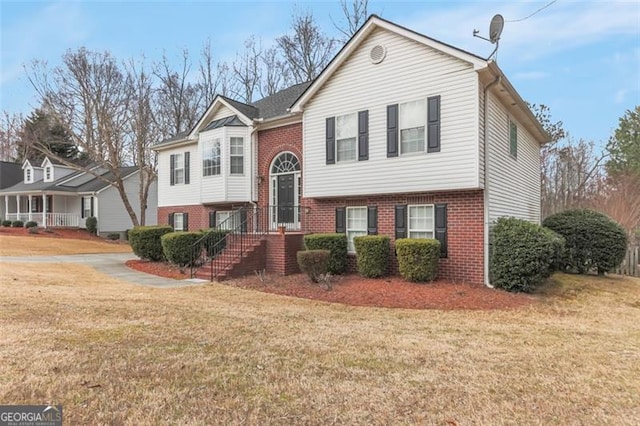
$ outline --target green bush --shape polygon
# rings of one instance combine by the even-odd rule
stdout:
[[[356,252],[357,266],[358,272],[363,276],[369,278],[374,278],[386,275],[389,257],[389,237],[385,236],[370,235],[360,236],[354,238],[354,243]]]
[[[107,238],[110,240],[114,240],[113,241],[121,239],[120,238],[120,233],[114,232],[107,234]]]
[[[191,246],[203,236],[200,232],[186,232],[180,231],[167,233],[161,236],[161,242],[165,258],[170,262],[179,266],[183,267],[191,264]]]
[[[29,221],[25,223],[24,227],[27,228],[34,228],[38,226],[37,222],[33,221]]]
[[[396,240],[396,251],[398,262],[399,272],[404,279],[415,282],[421,282],[432,281],[437,277],[438,269],[438,262],[440,255],[440,242],[434,239],[411,239],[405,238]]]
[[[564,253],[565,245],[565,241],[564,237],[548,228],[542,227],[543,231],[547,234],[547,236],[550,240],[552,248],[552,256],[550,260],[549,271],[549,275],[553,272],[558,271],[562,269],[562,258]]]
[[[556,263],[558,254],[562,252],[563,244],[562,238],[536,224],[516,218],[499,218],[492,230],[492,253],[490,260],[491,283],[496,287],[513,292],[532,292],[548,277],[553,270]]]
[[[297,261],[301,271],[307,274],[311,280],[315,283],[319,282],[321,275],[327,275],[330,256],[330,250],[306,250],[306,251],[297,251]]]
[[[160,261],[165,259],[162,246],[161,239],[162,235],[173,232],[173,227],[166,225],[161,225],[157,226],[137,226],[128,232],[130,244],[134,253],[135,254],[142,259],[154,261]]]
[[[347,239],[345,234],[339,233],[328,233],[324,234],[315,234],[305,235],[304,240],[304,245],[307,250],[327,250],[330,252],[328,264],[328,272],[335,275],[344,273],[347,269]]]
[[[5,227],[11,227],[12,223],[12,221],[10,220],[3,220],[2,222],[2,226]]]
[[[565,249],[562,257],[561,266],[570,271],[585,274],[595,269],[599,275],[609,271],[620,265],[624,258],[627,248],[628,241],[626,232],[621,226],[605,215],[588,209],[572,209],[551,216],[544,220],[543,225],[561,235],[565,240]]]
[[[20,228],[24,226],[24,225],[23,221],[17,220],[16,220],[12,222],[11,226],[15,228]]]
[[[97,233],[97,218],[92,216],[87,218],[86,217],[85,225],[88,232],[94,235]]]
[[[226,245],[226,235],[231,232],[228,230],[222,230],[211,228],[202,231],[201,236],[203,235],[207,236],[202,240],[203,247],[206,251],[209,257],[214,257],[223,250],[225,249]]]

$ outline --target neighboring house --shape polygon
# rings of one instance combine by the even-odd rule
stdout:
[[[20,164],[11,162],[4,161],[0,161],[0,190],[7,188],[16,184],[23,180],[23,172]],[[6,203],[4,197],[0,197],[0,219],[4,219],[4,215],[6,211]]]
[[[41,227],[85,227],[86,218],[93,216],[98,220],[98,234],[123,233],[134,226],[117,189],[109,183],[114,181],[114,174],[98,166],[91,169],[92,173],[77,170],[46,158],[38,167],[26,159],[21,168],[21,182],[0,191],[0,197],[3,201],[4,209],[1,214],[7,220],[35,221]],[[131,206],[139,217],[140,209],[138,193],[139,189],[139,172],[136,167],[121,167],[120,171]],[[156,224],[157,204],[157,189],[155,181],[149,191],[147,203],[146,224]]]
[[[489,285],[488,262],[490,224],[503,215],[540,222],[540,148],[549,138],[497,64],[372,15],[314,82],[297,85],[248,106],[218,95],[193,130],[155,146],[159,154],[158,222],[173,224],[176,229],[196,229],[218,226],[233,228],[252,212],[267,211],[270,231],[280,224],[300,233],[346,232],[352,253],[354,236],[370,234],[388,235],[393,243],[398,238],[437,238],[441,243],[440,277],[450,280]],[[300,249],[301,242],[278,243],[277,236],[267,234],[264,266],[269,270],[286,273],[295,269],[295,250]],[[395,256],[391,256],[390,271],[397,269]],[[243,230],[258,230],[257,224]]]

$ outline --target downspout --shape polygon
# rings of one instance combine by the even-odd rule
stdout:
[[[484,282],[487,287],[493,288],[490,282],[489,269],[489,251],[490,247],[489,234],[490,229],[489,212],[489,192],[490,188],[488,167],[489,163],[489,148],[488,133],[489,123],[487,119],[488,104],[487,100],[488,90],[493,86],[501,82],[502,77],[498,75],[495,80],[490,83],[484,88],[483,105],[483,139],[484,145],[483,149],[484,165],[484,245]]]
[[[256,142],[252,144],[253,155],[252,156],[252,163],[253,175],[251,184],[252,190],[251,199],[249,202],[253,209],[253,221],[254,232],[258,232],[259,226],[256,219],[258,216],[258,205],[254,200],[259,198],[259,185],[258,181],[259,177],[258,166],[259,168],[258,149],[258,137],[257,132],[258,130],[257,125],[263,121],[263,118],[253,119],[253,129],[251,132],[251,138]]]

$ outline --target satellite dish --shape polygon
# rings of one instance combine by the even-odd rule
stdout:
[[[502,15],[496,14],[492,19],[490,25],[489,32],[490,40],[489,40],[493,45],[499,40],[504,26],[504,19]]]

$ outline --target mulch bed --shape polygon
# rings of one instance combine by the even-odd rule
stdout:
[[[64,228],[43,228],[39,227],[37,234],[30,233],[28,229],[24,228],[0,227],[0,235],[34,237],[74,239],[108,242],[117,244],[127,242],[114,241],[91,234],[84,229]]]
[[[281,295],[359,306],[392,308],[452,310],[459,309],[477,310],[510,309],[525,306],[535,302],[536,298],[530,295],[510,293],[481,286],[451,283],[443,281],[421,284],[408,282],[399,277],[388,277],[377,279],[367,279],[355,274],[332,277],[330,290],[321,284],[312,283],[304,273],[281,277],[274,275],[263,277],[253,275],[223,282],[227,285]],[[132,260],[126,262],[127,266],[140,271],[174,279],[189,279],[188,270],[183,275],[178,268],[167,263]]]

